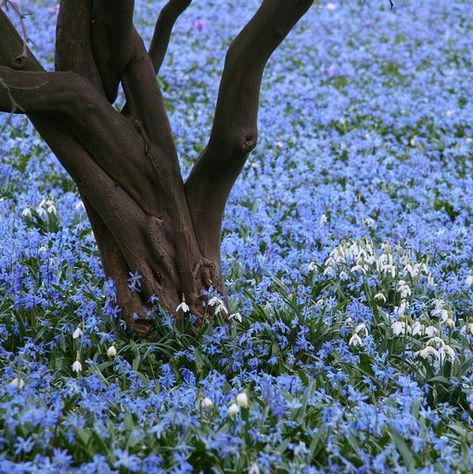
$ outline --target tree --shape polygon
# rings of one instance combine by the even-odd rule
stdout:
[[[24,36],[18,33],[4,11],[0,10],[0,112],[25,113],[75,182],[81,195],[96,238],[106,274],[114,280],[120,305],[130,330],[144,336],[151,326],[148,321],[131,317],[142,313],[152,295],[157,295],[161,303],[178,318],[185,317],[184,299],[193,314],[202,317],[205,298],[202,292],[212,286],[225,295],[220,258],[221,226],[225,205],[232,187],[257,141],[257,116],[262,75],[268,59],[311,5],[314,0],[264,0],[253,17],[231,43],[226,55],[210,137],[185,183],[181,177],[174,140],[157,78],[167,50],[174,23],[193,0],[169,0],[159,14],[148,51],[133,23],[134,0],[61,0],[57,24],[54,72],[45,71],[28,48]],[[140,274],[141,293],[132,292],[128,286],[129,274]],[[114,106],[121,83],[127,103],[120,112]]]

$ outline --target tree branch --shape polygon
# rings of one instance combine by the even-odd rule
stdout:
[[[108,100],[113,103],[116,98],[121,77],[132,56],[134,47],[133,36],[133,20],[134,0],[93,0],[91,37],[93,55],[99,70]]]
[[[169,0],[167,4],[162,9],[157,20],[153,36],[150,45],[149,52],[156,74],[159,72],[165,57],[174,25],[178,18],[188,7],[191,4],[192,0]]]
[[[208,242],[208,248],[202,250],[205,256],[219,259],[219,255],[209,255],[210,249],[219,249],[220,232],[224,209],[229,194],[234,183],[241,171],[249,153],[257,144],[257,119],[261,82],[265,66],[271,55],[313,3],[313,0],[264,0],[257,12],[232,43],[227,53],[221,81],[210,139],[194,167],[186,184],[186,193],[196,232],[200,242]]]
[[[55,60],[56,70],[61,71],[74,71],[79,75],[87,79],[103,94],[105,94],[101,77],[93,56],[91,48],[91,22],[92,16],[91,7],[91,0],[61,0],[56,29],[56,37]]]

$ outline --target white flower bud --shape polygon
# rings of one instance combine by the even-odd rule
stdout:
[[[10,386],[14,386],[19,389],[21,389],[24,387],[25,383],[23,379],[21,378],[14,378],[9,384]]]
[[[82,371],[82,365],[80,361],[78,360],[76,360],[72,365],[72,369],[73,371],[78,373]]]
[[[79,327],[77,327],[73,333],[72,335],[73,339],[76,339],[82,336],[83,334],[83,332],[81,328]]]
[[[114,345],[113,345],[108,348],[107,353],[108,357],[113,358],[117,355],[117,351]]]
[[[247,392],[242,392],[238,394],[236,398],[236,402],[240,407],[247,408],[248,406],[248,397],[246,393]]]
[[[205,409],[204,410],[212,408],[214,405],[213,401],[210,398],[206,397],[205,398],[201,400],[200,405],[201,409]]]
[[[227,410],[227,416],[236,416],[239,412],[239,406],[235,403],[234,403],[230,405]]]

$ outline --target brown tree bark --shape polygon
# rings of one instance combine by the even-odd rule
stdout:
[[[85,205],[97,242],[106,274],[114,280],[123,316],[132,332],[144,336],[149,330],[151,323],[135,316],[143,313],[153,295],[158,296],[162,305],[180,320],[188,314],[177,307],[185,300],[193,314],[199,317],[210,314],[202,291],[212,286],[225,295],[220,259],[220,234],[225,205],[231,189],[257,139],[257,115],[262,74],[269,57],[312,4],[312,0],[264,0],[255,15],[231,44],[226,57],[210,139],[186,182],[181,177],[175,144],[156,75],[164,60],[174,24],[179,16],[190,4],[192,0],[169,0],[160,13],[148,52],[132,21],[134,0],[61,0],[57,26],[55,72],[45,72],[4,13],[0,10],[0,111],[26,114],[76,183]],[[128,103],[120,114],[113,106],[121,83]],[[128,286],[129,275],[136,272],[141,275],[141,293],[133,293]]]

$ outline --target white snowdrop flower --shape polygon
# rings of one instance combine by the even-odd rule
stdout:
[[[343,271],[339,274],[339,278],[344,281],[348,279],[349,278],[348,274],[344,271]]]
[[[229,316],[229,319],[234,319],[241,323],[242,321],[242,315],[238,312],[236,313],[234,313]]]
[[[333,12],[335,11],[337,7],[336,4],[329,2],[331,3],[327,3],[326,7],[328,11]]]
[[[248,474],[260,474],[260,470],[256,462],[254,462],[250,465],[249,469]]]
[[[465,284],[466,282],[466,286],[471,287],[473,286],[473,274],[469,275],[466,279]]]
[[[445,323],[445,324],[448,328],[452,328],[455,327],[455,321],[451,318],[447,318],[444,323]]]
[[[23,209],[23,210],[21,214],[24,218],[30,218],[32,217],[32,213],[30,208],[27,208]]]
[[[364,332],[365,336],[369,335],[368,334],[368,330],[365,323],[360,323],[362,324],[358,324],[355,328],[354,331],[357,335],[360,332]]]
[[[430,338],[432,338],[438,335],[439,334],[439,330],[436,327],[432,326],[428,326],[425,330],[425,334]]]
[[[386,303],[386,301],[387,301],[385,296],[382,292],[378,292],[380,293],[377,293],[374,297],[376,300],[381,301],[384,303]]]
[[[445,343],[440,337],[434,337],[430,339],[427,341],[427,345],[429,346],[438,347],[442,347],[446,344]]]
[[[365,271],[363,267],[359,265],[356,265],[352,267],[350,271],[353,273],[357,272],[358,271],[363,272],[361,273],[365,273]]]
[[[38,249],[40,253],[46,253],[48,249],[47,247],[43,245],[44,246],[39,247],[39,249]]]
[[[431,313],[432,316],[435,316],[441,319],[442,322],[444,322],[449,318],[449,314],[447,310],[445,309],[434,309]]]
[[[394,310],[397,313],[402,316],[406,311],[409,307],[409,302],[408,304],[407,300],[401,300],[399,306],[395,307]]]
[[[247,408],[249,403],[247,394],[246,392],[242,392],[238,394],[236,398],[236,402],[240,407]]]
[[[73,339],[76,339],[82,336],[83,334],[83,332],[81,328],[79,327],[77,327],[73,333],[72,335]]]
[[[438,351],[434,348],[430,346],[428,346],[423,349],[415,353],[417,355],[425,359],[426,359],[430,356],[436,359],[440,359],[440,355]]]
[[[107,353],[108,357],[113,358],[117,355],[117,351],[114,345],[113,345],[108,348]]]
[[[209,306],[215,307],[215,313],[217,314],[223,311],[224,313],[228,314],[228,311],[223,302],[220,298],[216,297],[212,297],[208,302]]]
[[[45,209],[42,207],[38,207],[36,211],[38,215],[42,218],[43,218],[47,217],[47,213]]]
[[[48,209],[46,209],[49,214],[55,214],[57,213],[56,208],[54,204],[50,204],[47,208]]]
[[[238,405],[235,403],[234,403],[230,405],[227,410],[227,416],[235,416],[239,413],[240,409]]]
[[[176,311],[176,312],[181,311],[184,313],[190,312],[190,307],[185,303],[187,302],[183,301],[177,306]]]
[[[425,326],[418,321],[415,321],[413,325],[412,326],[412,335],[414,336],[419,335],[423,335],[425,330]]]
[[[200,405],[201,409],[207,410],[213,407],[214,405],[213,401],[210,398],[206,397],[205,398],[201,400]]]
[[[468,331],[472,334],[473,334],[473,323],[468,323],[466,326]]]
[[[76,360],[72,365],[72,369],[73,371],[78,373],[82,371],[82,365],[80,361],[78,360]]]
[[[401,280],[399,283],[398,288],[398,290],[402,299],[404,299],[411,295],[411,290],[409,286],[405,282]]]
[[[336,274],[335,270],[331,267],[327,267],[323,272],[323,276],[334,277]]]
[[[439,352],[442,362],[446,359],[450,361],[450,362],[454,362],[456,355],[454,349],[450,346],[445,344],[440,348],[438,352]]]
[[[13,386],[21,390],[24,387],[25,383],[23,379],[21,378],[15,378],[8,384],[11,386]]]
[[[80,201],[77,201],[74,207],[75,207],[75,210],[85,210],[85,207],[82,200],[78,200]]]
[[[308,266],[308,270],[311,271],[315,271],[317,268],[317,266],[315,262],[310,262]]]
[[[392,322],[391,328],[395,336],[409,334],[411,334],[412,331],[410,327],[406,322],[402,321],[397,321],[393,323]]]
[[[319,219],[319,223],[321,226],[326,224],[328,222],[328,218],[327,218],[326,214],[322,214]]]
[[[349,341],[349,345],[354,347],[361,346],[362,344],[362,340],[358,334],[353,334]]]
[[[324,298],[320,298],[320,299],[316,301],[316,306],[321,307],[325,304],[325,302]]]

